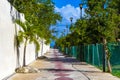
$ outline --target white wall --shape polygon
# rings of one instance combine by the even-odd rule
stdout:
[[[15,29],[15,25],[12,21],[10,14],[10,7],[11,9],[9,2],[6,0],[0,0],[0,80],[12,74],[17,66],[17,56],[16,51],[14,47],[14,41]],[[27,51],[26,55],[30,57],[26,57],[26,63],[28,64],[35,60],[35,53],[34,46],[33,44],[29,44],[27,47]],[[21,46],[20,51],[20,65],[22,65],[23,51],[23,46]],[[43,53],[45,53],[49,50],[49,45],[45,45],[44,43],[43,50],[44,48]],[[18,25],[17,27],[19,27]],[[39,54],[41,54],[40,52]]]
[[[16,55],[14,49],[14,35],[15,31],[14,29],[14,25],[11,20],[10,11],[10,6],[6,0],[0,0],[0,80],[5,77],[13,73],[13,72],[16,67]]]
[[[40,42],[41,46],[40,44],[40,50],[38,54],[38,56],[42,56],[43,55],[50,50],[50,44],[44,44],[45,42],[45,40],[41,40]]]
[[[50,45],[43,44],[43,56],[44,54],[44,53],[48,52],[50,48]]]

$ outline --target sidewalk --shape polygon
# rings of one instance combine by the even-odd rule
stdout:
[[[49,59],[37,60],[35,61],[30,64],[29,66],[32,67],[38,71],[35,73],[27,73],[23,74],[21,73],[17,73],[7,80],[120,80],[120,78],[115,77],[108,73],[104,73],[95,67],[87,64],[85,63],[81,63],[76,60],[73,58],[69,57],[65,57],[63,56],[56,50],[51,49],[49,53],[46,55],[48,58]]]

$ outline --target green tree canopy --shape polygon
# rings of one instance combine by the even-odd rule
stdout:
[[[60,14],[55,12],[54,9],[54,5],[51,0],[28,0],[30,1],[26,0],[10,0],[8,1],[12,4],[11,5],[15,7],[17,11],[23,14],[24,14],[25,21],[24,22],[20,20],[17,20],[15,21],[19,26],[20,24],[21,30],[19,30],[19,32],[17,36],[18,37],[18,41],[19,43],[22,42],[24,43],[24,51],[23,62],[23,66],[27,65],[25,63],[26,48],[28,43],[29,42],[33,42],[36,46],[36,52],[35,50],[36,54],[39,49],[40,40],[45,40],[47,44],[48,43],[49,43],[51,38],[53,38],[52,33],[51,29],[50,31],[50,26],[53,25],[55,25],[59,20],[60,22],[61,18]]]

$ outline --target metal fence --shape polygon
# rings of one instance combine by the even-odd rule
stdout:
[[[88,45],[81,45],[77,46],[65,47],[66,48],[59,47],[59,50],[65,54],[66,55],[70,55],[68,56],[74,57],[80,61],[83,61],[96,66],[101,68],[102,70],[104,59],[103,60],[105,52],[103,46],[103,44],[90,44]],[[108,49],[110,53],[110,60],[112,67],[113,71],[118,70],[116,71],[120,71],[120,43],[108,43]]]

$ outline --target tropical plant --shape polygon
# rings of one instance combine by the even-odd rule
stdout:
[[[22,22],[19,20],[17,20],[16,23],[20,25],[22,29],[19,31],[18,36],[18,40],[20,43],[24,43],[24,47],[23,58],[23,66],[27,65],[26,64],[25,60],[26,54],[26,49],[28,42],[31,43],[33,42],[36,46],[36,50],[37,52],[40,48],[39,43],[39,39],[35,36],[37,36],[35,30],[36,29],[27,22]]]
[[[111,69],[110,63],[109,59],[110,61],[110,55],[109,57],[110,53],[108,52],[107,43],[107,42],[114,41],[115,41],[116,36],[115,35],[115,30],[118,29],[117,24],[118,26],[119,19],[118,15],[116,13],[116,9],[115,9],[111,7],[110,6],[111,4],[112,6],[114,1],[105,1],[107,0],[100,1],[98,0],[94,2],[93,0],[89,0],[88,3],[88,9],[87,7],[86,12],[89,16],[89,21],[88,25],[90,26],[87,26],[93,29],[89,29],[93,31],[88,31],[91,33],[92,32],[91,36],[92,35],[96,35],[95,39],[96,38],[98,38],[98,41],[102,42],[104,44],[104,48],[106,53],[107,58],[108,72],[109,72],[113,71]]]
[[[25,66],[25,61],[26,47],[28,43],[29,42],[33,42],[36,46],[35,54],[36,53],[38,53],[39,47],[40,42],[39,41],[45,40],[46,42],[44,43],[49,43],[51,38],[53,38],[52,33],[51,29],[50,31],[50,26],[53,25],[54,25],[58,22],[57,21],[61,20],[61,18],[60,14],[55,12],[54,9],[54,5],[51,0],[45,0],[47,1],[41,0],[32,0],[28,1],[24,0],[9,0],[9,1],[17,10],[19,12],[23,14],[24,14],[25,22],[19,21],[21,20],[16,20],[16,23],[23,29],[19,31],[18,35],[18,39],[19,43],[22,42],[24,43],[24,53],[23,62],[23,66]]]
[[[107,58],[108,72],[109,72],[113,71],[111,70],[110,61],[110,52],[109,54],[107,43],[110,42],[116,41],[117,35],[120,30],[119,26],[120,24],[120,16],[119,12],[120,8],[119,9],[118,3],[120,3],[120,1],[118,0],[113,1],[113,0],[112,1],[106,0],[101,0],[103,1],[97,0],[89,0],[87,1],[85,0],[85,3],[83,4],[87,5],[87,8],[85,10],[86,15],[85,18],[84,18],[80,20],[79,19],[75,22],[74,27],[71,28],[71,34],[69,34],[69,37],[70,38],[66,40],[68,41],[69,39],[72,40],[73,41],[69,41],[72,47],[73,46],[75,45],[86,44],[84,43],[88,44],[103,43],[105,52],[107,57],[105,58]],[[68,37],[67,35],[66,37],[67,39]],[[117,30],[117,34],[116,32]],[[84,3],[84,0],[83,1]]]

